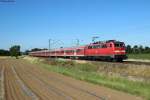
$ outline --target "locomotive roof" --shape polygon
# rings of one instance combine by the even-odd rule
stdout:
[[[111,42],[116,43],[124,43],[119,41],[113,40],[109,40],[105,41],[98,41],[90,44],[96,44],[109,43]]]

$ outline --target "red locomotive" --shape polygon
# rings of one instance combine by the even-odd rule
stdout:
[[[30,56],[45,57],[61,57],[65,58],[86,59],[98,59],[105,60],[116,61],[120,61],[118,62],[122,61],[122,60],[127,58],[125,50],[125,46],[124,42],[122,42],[114,40],[110,40],[103,42],[101,41],[89,44],[89,45],[75,47],[67,48],[61,48],[53,50],[48,50],[32,52],[29,53]]]

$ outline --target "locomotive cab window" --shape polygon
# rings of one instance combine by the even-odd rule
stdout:
[[[115,47],[124,47],[124,44],[122,43],[115,43]]]

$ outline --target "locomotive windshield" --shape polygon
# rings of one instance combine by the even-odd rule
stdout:
[[[124,43],[115,43],[115,47],[124,47]]]

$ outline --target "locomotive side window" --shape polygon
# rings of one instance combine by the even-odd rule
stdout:
[[[88,46],[88,49],[92,49],[103,48],[107,48],[107,45],[105,44],[102,44],[98,45]]]
[[[112,44],[110,44],[110,47],[112,47]]]
[[[73,53],[75,51],[73,50],[67,50],[66,53]]]
[[[91,48],[98,49],[96,48],[101,48],[103,46],[99,45],[95,45]]]

